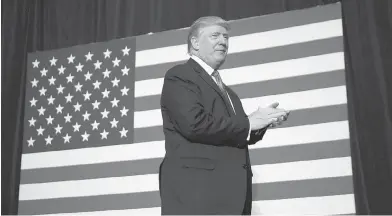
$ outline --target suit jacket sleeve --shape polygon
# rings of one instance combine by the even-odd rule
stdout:
[[[247,117],[242,115],[230,117],[220,116],[215,116],[204,109],[198,84],[196,84],[179,70],[170,69],[166,74],[162,91],[161,100],[161,107],[168,115],[175,129],[184,137],[193,142],[214,145],[223,145],[237,147],[239,143],[242,147],[247,144],[247,138],[250,125]]]
[[[254,131],[251,131],[250,136],[250,138],[248,142],[246,143],[249,145],[255,144],[257,142],[261,140],[262,140],[263,137],[267,130],[267,127]],[[258,135],[257,134],[258,132],[262,132]]]

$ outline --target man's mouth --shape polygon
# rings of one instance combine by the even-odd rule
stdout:
[[[224,53],[227,51],[225,50],[216,50],[216,51]]]

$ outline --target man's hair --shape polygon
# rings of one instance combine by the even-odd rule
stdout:
[[[188,47],[188,54],[190,53],[192,46],[191,42],[191,38],[194,36],[198,37],[200,33],[200,29],[204,28],[205,27],[214,25],[218,25],[223,27],[228,31],[230,30],[230,26],[229,26],[228,22],[221,18],[216,16],[204,16],[206,17],[201,17],[195,21],[194,22],[191,26],[189,30],[187,41]]]

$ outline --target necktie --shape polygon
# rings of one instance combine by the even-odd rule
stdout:
[[[227,104],[230,106],[230,110],[232,111],[232,114],[235,114],[235,111],[232,109],[234,109],[231,104],[228,94],[225,88],[224,89],[224,85],[219,73],[216,69],[212,74],[213,78],[214,77],[219,88],[223,94],[224,98],[225,99]]]

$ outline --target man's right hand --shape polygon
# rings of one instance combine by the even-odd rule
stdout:
[[[280,104],[276,102],[264,108],[259,107],[259,108],[248,116],[250,123],[251,130],[258,130],[266,127],[276,122],[280,119],[287,119],[288,113],[290,112],[276,107]]]

